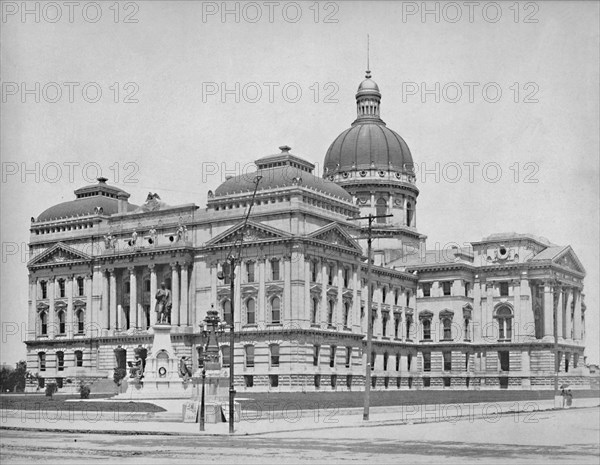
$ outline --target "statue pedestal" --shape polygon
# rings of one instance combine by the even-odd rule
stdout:
[[[127,391],[115,397],[122,399],[141,399],[190,398],[192,390],[191,382],[185,383],[179,374],[179,361],[175,356],[170,334],[172,327],[167,324],[157,324],[152,327],[154,335],[151,353],[147,359],[144,376],[140,383],[136,383],[134,379],[129,378]]]
[[[204,383],[205,389],[205,423],[213,423],[228,422],[229,408],[229,384],[230,380],[228,367],[227,368],[217,369],[206,370]],[[192,402],[197,402],[199,407],[201,402],[202,390],[202,370],[197,370],[192,377],[193,386],[192,391]],[[238,402],[234,402],[234,421],[239,423],[241,415],[241,406]],[[198,422],[199,420],[199,410],[198,412]]]

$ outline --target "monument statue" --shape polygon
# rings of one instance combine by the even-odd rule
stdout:
[[[167,286],[162,281],[161,287],[158,291],[155,296],[156,300],[155,312],[157,313],[157,324],[170,324],[170,313],[172,305],[171,298],[171,291],[165,287]]]
[[[179,364],[179,373],[180,377],[182,377],[184,382],[187,382],[192,376],[192,372],[190,368],[187,364],[186,362],[188,357],[184,356],[183,355],[180,359]]]
[[[130,378],[133,378],[139,381],[143,376],[143,363],[141,358],[138,354],[137,356],[136,354],[134,362],[128,362],[128,364],[130,368]]]

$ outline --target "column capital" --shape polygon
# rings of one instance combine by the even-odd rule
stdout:
[[[156,265],[156,264],[151,263],[153,264],[148,264],[147,266],[150,271],[153,272],[155,271]]]
[[[175,270],[177,269],[178,263],[177,261],[173,261],[175,262],[170,262],[169,264],[172,269]]]

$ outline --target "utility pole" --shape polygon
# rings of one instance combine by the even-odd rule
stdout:
[[[371,357],[372,345],[373,322],[372,313],[372,289],[371,285],[372,261],[371,257],[372,253],[372,224],[374,219],[391,217],[394,215],[375,215],[369,214],[369,216],[348,218],[348,220],[368,220],[367,233],[367,322],[366,361],[365,376],[364,404],[363,421],[369,421],[370,398],[371,378],[371,365],[373,361]]]
[[[560,287],[553,285],[553,324],[554,346],[555,363],[554,384],[554,399],[556,404],[556,398],[558,395],[558,380],[560,367],[560,363],[558,347],[558,321],[557,321],[559,297],[556,292],[556,288],[560,292],[562,292]],[[556,281],[552,284],[558,284],[558,281]]]
[[[231,313],[230,332],[229,355],[230,362],[229,373],[230,378],[229,395],[229,434],[234,434],[234,402],[236,393],[234,383],[234,346],[235,342],[234,325],[234,307],[235,293],[235,268],[240,256],[242,247],[243,239],[247,224],[254,202],[259,183],[263,176],[257,175],[254,181],[255,184],[253,194],[242,226],[239,231],[240,236],[238,245],[235,240],[230,250],[227,259],[229,262],[230,286],[230,309]],[[225,273],[221,273],[218,275],[220,279],[225,279]]]

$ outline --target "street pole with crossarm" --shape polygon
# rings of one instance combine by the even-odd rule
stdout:
[[[228,255],[230,280],[230,310],[231,314],[230,329],[229,360],[230,365],[229,368],[230,383],[229,390],[229,434],[234,434],[234,402],[236,393],[234,383],[234,346],[235,342],[234,323],[235,277],[235,268],[241,253],[243,238],[254,202],[259,183],[263,176],[255,176],[254,184],[255,182],[254,190],[244,222],[239,232],[240,237],[239,242],[235,241]],[[222,279],[226,278],[223,272],[220,277]]]
[[[367,361],[365,369],[365,379],[364,402],[363,421],[369,421],[370,400],[371,368],[373,361],[371,356],[372,346],[373,320],[372,317],[372,290],[371,285],[372,261],[371,257],[372,253],[372,224],[374,219],[391,217],[394,215],[370,215],[363,217],[356,217],[348,218],[348,220],[368,220],[367,235],[367,316],[367,328],[366,357]]]

